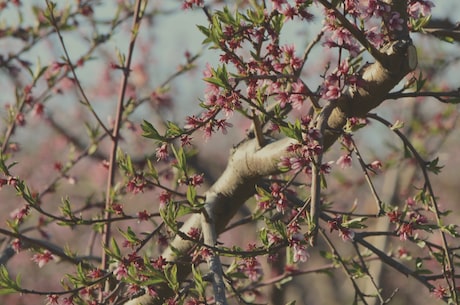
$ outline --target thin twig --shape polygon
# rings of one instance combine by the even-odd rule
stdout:
[[[116,160],[116,155],[120,138],[120,130],[122,122],[122,117],[124,110],[124,104],[125,94],[127,89],[128,81],[135,42],[137,37],[143,12],[143,3],[146,5],[143,0],[137,0],[135,6],[131,35],[126,61],[123,65],[123,76],[121,82],[114,127],[112,133],[112,144],[110,152],[109,166],[109,170],[107,182],[106,197],[104,218],[109,219],[111,218],[111,214],[110,209],[112,204],[113,196],[112,192],[114,184],[115,172],[117,167]],[[107,221],[104,225],[102,238],[103,245],[108,245],[111,237],[110,231],[111,229],[111,222]],[[107,253],[102,250],[102,269],[107,270],[109,262]],[[100,294],[100,298],[102,298],[102,294]]]
[[[442,229],[443,225],[442,224],[441,213],[431,183],[426,166],[427,162],[423,159],[409,140],[397,129],[393,129],[393,132],[395,132],[414,156],[421,169],[425,181],[425,185],[428,190],[430,197],[430,202],[434,211],[437,223],[440,228],[440,232],[443,248],[445,263],[443,263],[444,272],[446,279],[446,281],[449,286],[450,291],[455,304],[459,303],[457,292],[455,277],[455,268],[449,248],[446,235]],[[375,114],[368,114],[369,117],[391,128],[392,124],[383,118]]]
[[[384,213],[382,200],[380,198],[369,175],[368,171],[368,167],[365,162],[364,162],[362,157],[357,146],[352,137],[350,137],[353,149],[356,155],[362,169],[366,181],[377,205],[377,215],[383,215]]]
[[[320,213],[321,205],[321,168],[322,164],[323,148],[312,161],[312,171],[311,194],[310,217],[310,221],[311,239],[310,241],[311,245],[315,245],[319,226],[318,222]],[[322,149],[323,147],[323,139],[325,132],[327,128],[327,120],[335,106],[333,102],[329,101],[322,109],[315,123],[315,128],[319,129],[320,137],[318,141]]]
[[[104,130],[108,134],[110,135],[110,132],[95,111],[84,90],[82,86],[76,73],[74,65],[71,60],[66,46],[63,37],[59,28],[58,23],[54,15],[54,5],[51,4],[49,0],[46,0],[47,5],[50,16],[51,22],[58,36],[61,45],[64,52],[65,58],[67,65],[70,69],[73,76],[78,89],[83,99],[83,104],[86,105],[98,123]]]

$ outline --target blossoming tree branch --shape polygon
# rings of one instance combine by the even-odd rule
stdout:
[[[59,3],[47,0],[33,5],[14,0],[0,5],[0,13],[17,12],[20,17],[16,24],[4,23],[0,39],[17,41],[1,59],[9,101],[4,104],[0,158],[0,195],[4,216],[0,229],[2,246],[0,256],[0,298],[12,304],[22,297],[29,303],[146,305],[163,304],[385,304],[409,302],[460,304],[458,286],[457,189],[448,186],[453,172],[441,165],[440,155],[455,168],[455,128],[460,91],[448,79],[458,61],[454,50],[460,41],[457,20],[433,18],[434,2],[425,0],[261,0],[233,2],[193,0],[162,2],[141,0],[112,3],[113,15],[99,15],[106,7],[94,0]],[[184,51],[184,58],[158,82],[158,69],[152,56],[163,49],[152,36],[166,16],[193,14],[202,16],[195,32],[202,40],[203,50]],[[202,82],[204,89],[197,101],[181,100],[178,88],[188,82]],[[177,119],[181,108],[195,102],[194,112]],[[230,148],[211,144],[223,139]],[[441,47],[431,49],[424,41],[434,42]],[[196,69],[204,74],[200,81],[195,78]],[[218,59],[207,61],[205,54],[213,54]],[[27,24],[26,14],[32,14],[32,24]],[[39,53],[46,45],[50,56]],[[173,34],[167,38],[182,45]],[[71,110],[63,118],[62,108]]]

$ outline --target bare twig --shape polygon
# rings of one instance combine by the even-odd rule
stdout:
[[[74,65],[71,60],[66,46],[59,27],[58,22],[54,14],[54,5],[51,4],[49,0],[46,0],[46,2],[50,16],[51,22],[59,38],[59,40],[63,49],[67,66],[69,67],[74,78],[79,91],[82,96],[84,105],[86,105],[98,123],[104,130],[108,134],[110,135],[110,132],[102,121],[99,117],[97,113],[96,113],[83,88],[76,73]]]
[[[124,109],[124,105],[125,93],[127,89],[129,75],[134,48],[140,25],[143,14],[143,9],[145,9],[146,1],[136,0],[135,9],[133,19],[131,35],[126,61],[123,65],[123,75],[120,86],[120,90],[117,105],[117,111],[114,126],[112,133],[112,146],[110,151],[109,166],[109,172],[107,182],[105,209],[105,218],[110,220],[111,216],[110,210],[113,200],[113,189],[116,167],[117,169],[116,156],[118,148],[118,143],[120,139],[120,130],[122,122],[122,117]],[[103,241],[103,245],[108,245],[111,237],[110,231],[111,227],[111,222],[107,221],[104,225],[102,236]],[[106,252],[102,250],[102,269],[106,270],[108,267],[108,257]]]

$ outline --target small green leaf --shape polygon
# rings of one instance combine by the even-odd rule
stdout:
[[[113,258],[121,259],[121,254],[120,249],[115,239],[113,237],[111,240],[111,247],[112,253],[116,256]]]
[[[196,188],[194,186],[190,185],[187,188],[186,195],[187,201],[193,206],[195,205],[196,201]]]
[[[96,143],[93,143],[89,146],[88,151],[88,155],[90,156],[94,154],[97,150],[98,146]]]
[[[184,131],[175,123],[168,120],[167,125],[166,137],[176,137],[182,135]]]
[[[160,180],[158,180],[159,178],[158,173],[156,169],[153,165],[152,163],[148,158],[147,161],[148,172],[145,173],[146,177],[150,177],[154,179],[158,182]]]
[[[364,217],[358,217],[353,219],[352,219],[342,223],[343,226],[347,228],[358,229],[362,229],[367,227],[363,222],[368,218]]]
[[[426,166],[427,170],[435,174],[439,174],[444,166],[438,166],[439,158],[438,156],[437,158],[436,158],[428,163]]]
[[[259,232],[259,237],[262,242],[265,245],[263,246],[268,246],[268,232],[266,228],[262,228]]]
[[[169,286],[174,292],[178,292],[179,286],[179,284],[177,280],[177,265],[175,264],[171,265],[167,265],[164,270],[164,274]]]
[[[171,148],[175,157],[177,161],[176,167],[182,171],[184,173],[186,173],[186,156],[183,147],[180,147],[177,151],[173,145],[171,145]]]
[[[289,122],[287,127],[283,126],[280,126],[280,128],[283,134],[284,134],[288,137],[295,139],[301,142],[302,140],[302,131],[301,122],[298,120],[296,120],[294,124],[290,123]]]
[[[391,130],[398,130],[404,127],[404,122],[398,120],[391,126]]]
[[[141,125],[141,129],[143,130],[142,136],[148,138],[154,139],[155,140],[164,141],[165,139],[164,137],[160,135],[158,131],[156,130],[152,124],[145,120],[144,120]]]

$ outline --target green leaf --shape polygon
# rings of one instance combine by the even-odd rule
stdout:
[[[88,155],[90,156],[94,154],[97,150],[98,146],[96,143],[93,143],[89,146],[88,151]]]
[[[196,212],[196,209],[193,208],[187,205],[181,204],[177,210],[176,213],[176,217],[181,217],[189,214],[192,213]]]
[[[186,156],[183,147],[180,147],[177,151],[173,145],[171,145],[171,148],[175,157],[177,161],[177,163],[175,166],[179,169],[184,173],[186,173]]]
[[[159,179],[158,173],[156,169],[153,165],[151,161],[148,158],[147,161],[148,172],[145,173],[146,177],[150,177],[154,179],[155,179],[158,183]]]
[[[428,163],[426,166],[427,170],[435,174],[439,174],[444,166],[438,166],[439,158],[438,156],[437,158],[436,158]]]
[[[368,227],[364,224],[362,223],[368,218],[364,217],[359,217],[352,219],[341,224],[345,227],[347,228],[360,229]]]
[[[135,175],[135,172],[130,155],[126,154],[122,154],[124,153],[120,150],[122,149],[118,149],[117,154],[117,162],[122,171],[129,176],[131,176]]]
[[[4,265],[0,265],[0,295],[3,294],[7,294],[14,293],[20,291],[20,282],[21,278],[19,274],[17,275],[15,280],[11,279],[7,269]]]
[[[143,130],[142,136],[148,138],[154,139],[155,140],[164,141],[165,139],[164,137],[160,135],[158,131],[154,128],[152,124],[145,120],[144,120],[141,125],[141,129]]]
[[[253,10],[247,10],[245,19],[251,22],[256,26],[261,25],[265,20],[265,14],[263,6],[258,4],[254,2],[253,4],[254,8]]]
[[[442,231],[446,232],[453,237],[459,237],[460,235],[456,230],[458,226],[454,224],[450,224],[446,226],[442,226],[441,229]]]
[[[73,214],[71,210],[70,199],[67,197],[65,197],[61,199],[62,206],[61,204],[60,208],[61,212],[65,217],[73,218]]]
[[[32,77],[35,83],[42,75],[43,75],[48,68],[48,66],[41,67],[41,63],[39,58],[36,65],[36,68],[34,72],[32,72]],[[31,71],[30,69],[29,71]]]
[[[391,126],[391,130],[398,130],[404,127],[404,122],[398,120]]]
[[[6,158],[6,156],[4,155],[0,155],[0,170],[3,174],[8,176],[10,175],[8,169],[9,167],[5,164]]]
[[[176,123],[169,121],[168,120],[167,125],[166,137],[176,137],[182,135],[184,132]]]
[[[196,201],[196,188],[194,186],[190,185],[187,188],[186,195],[187,201],[193,206],[195,205]]]
[[[421,88],[422,89],[425,84],[427,80],[428,79],[424,78],[422,72],[420,72],[418,78],[417,76],[416,85],[416,92],[420,92]]]
[[[112,255],[113,253],[115,257],[113,258],[120,259],[121,259],[122,256],[121,255],[120,249],[115,239],[113,237],[111,240],[111,249]]]
[[[118,230],[127,241],[133,244],[136,244],[140,242],[139,237],[138,239],[136,235],[130,226],[129,225],[126,231],[119,229]]]
[[[259,237],[262,242],[265,245],[263,246],[268,246],[268,232],[266,228],[261,228],[263,229],[259,230]]]
[[[296,120],[294,124],[290,123],[289,122],[287,127],[283,126],[280,126],[280,128],[283,134],[284,134],[288,137],[295,139],[301,142],[302,140],[302,129],[300,120]]]
[[[148,280],[142,282],[143,286],[147,286],[160,284],[165,282],[166,281],[164,277],[159,275],[153,275],[149,273],[148,276]]]
[[[168,285],[173,291],[177,293],[179,288],[179,284],[177,280],[177,265],[175,264],[171,265],[167,265],[164,270],[165,277],[168,283]]]
[[[192,264],[192,272],[194,284],[199,297],[204,297],[205,295],[205,291],[206,285],[204,281],[201,273],[200,270],[195,267],[196,266]]]
[[[282,28],[284,24],[285,19],[285,15],[281,14],[277,14],[279,15],[276,15],[272,18],[271,23],[273,30],[278,34],[280,33]]]

